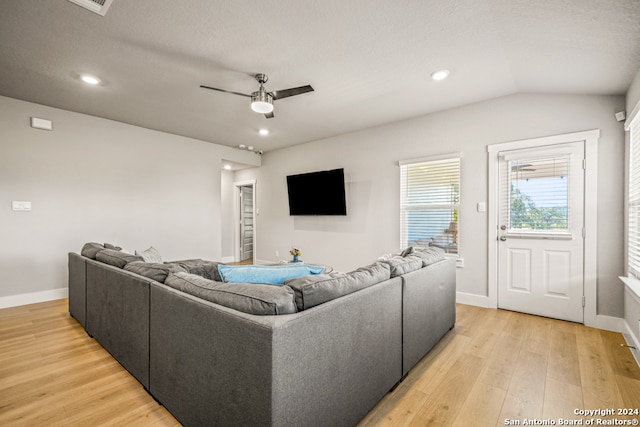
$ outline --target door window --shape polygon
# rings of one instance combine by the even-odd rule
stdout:
[[[538,157],[530,156],[508,159],[503,163],[507,179],[503,183],[501,199],[505,205],[501,211],[501,218],[500,222],[509,235],[525,234],[541,235],[552,235],[556,237],[569,237],[571,229],[571,166],[571,154],[563,153],[558,155]]]

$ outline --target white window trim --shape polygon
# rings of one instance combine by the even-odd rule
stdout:
[[[619,276],[620,280],[626,285],[633,294],[640,298],[640,279],[631,273],[629,265],[629,226],[630,222],[629,213],[630,199],[629,201],[630,171],[630,166],[631,136],[630,132],[632,126],[636,121],[640,121],[640,102],[637,103],[630,115],[628,115],[624,125],[624,129],[627,133],[625,148],[625,183],[624,206],[625,217],[624,232],[624,239],[625,243],[624,248],[625,263],[624,267],[625,271],[625,276]]]

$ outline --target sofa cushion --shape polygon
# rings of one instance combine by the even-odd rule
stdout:
[[[411,256],[420,258],[422,261],[422,266],[425,267],[434,263],[441,261],[445,259],[445,252],[443,249],[436,247],[427,247],[423,248],[417,248],[411,255]]]
[[[84,244],[81,251],[81,255],[88,258],[93,259],[95,260],[98,252],[103,250],[105,249],[104,245],[100,243],[90,242]]]
[[[219,265],[218,270],[224,282],[264,283],[277,285],[282,284],[288,279],[304,276],[323,273],[325,267],[299,263],[294,264],[270,266],[262,265],[238,265],[234,266],[226,265]]]
[[[160,253],[152,246],[147,249],[143,251],[140,252],[136,250],[134,255],[140,256],[143,258],[144,262],[151,263],[162,263],[162,259]]]
[[[165,281],[165,285],[214,303],[246,313],[258,315],[272,315],[296,313],[296,307],[293,290],[287,286],[275,286],[263,284],[237,283],[226,283],[213,281],[194,274],[180,272],[176,273],[170,272]]]
[[[415,257],[414,255],[410,255],[404,256],[397,255],[385,259],[383,262],[389,265],[391,277],[396,277],[421,268],[423,263],[421,258]]]
[[[410,246],[406,248],[398,255],[405,257],[414,253],[415,250],[413,246]]]
[[[143,261],[142,257],[127,253],[111,249],[103,249],[96,254],[96,260],[107,264],[122,268],[130,262],[137,261]]]
[[[299,311],[305,310],[323,303],[354,292],[386,280],[390,278],[390,269],[388,265],[384,263],[376,263],[348,273],[333,273],[307,276],[286,280],[284,285],[291,288],[295,293],[295,301]]]
[[[184,268],[177,264],[167,263],[149,263],[141,261],[135,261],[127,263],[124,267],[125,270],[144,276],[161,283],[165,282],[167,275],[171,272],[177,273],[178,272],[188,272]]]
[[[200,259],[190,259],[186,260],[173,261],[170,263],[179,265],[183,268],[189,273],[198,275],[208,279],[221,282],[223,281],[218,271],[218,267],[221,263],[217,262],[204,260]]]

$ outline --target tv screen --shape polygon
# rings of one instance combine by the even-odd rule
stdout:
[[[344,173],[344,169],[335,169],[333,170],[321,171],[287,176],[288,195],[290,215],[347,215],[346,206]]]

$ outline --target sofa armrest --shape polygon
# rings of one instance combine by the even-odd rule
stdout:
[[[87,260],[87,305],[86,330],[92,336],[124,367],[147,389],[149,385],[149,285],[153,280],[97,261]]]
[[[68,253],[68,296],[69,314],[73,317],[86,329],[86,262],[87,258],[72,252]]]
[[[412,272],[402,276],[403,284],[403,376],[407,373],[455,324],[456,314],[456,259],[449,258]]]

